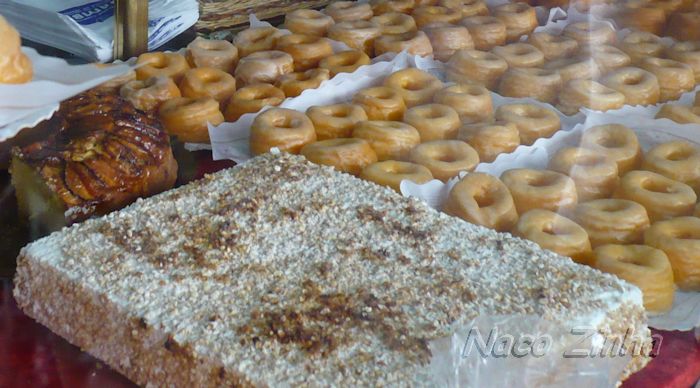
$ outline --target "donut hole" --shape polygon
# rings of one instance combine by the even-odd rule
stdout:
[[[529,54],[533,52],[534,51],[530,48],[526,46],[517,46],[513,48],[512,49],[512,54],[515,55],[520,56]]]
[[[642,81],[643,77],[639,74],[629,74],[624,77],[621,79],[622,84],[631,86],[634,85],[639,85]]]
[[[621,256],[617,257],[617,260],[624,263],[643,267],[647,266],[644,263],[642,258],[635,256],[628,256],[624,255],[626,256]]]
[[[341,108],[343,107],[339,107],[335,109],[334,109],[329,112],[328,113],[329,116],[336,118],[344,118],[348,117],[348,110]]]
[[[673,161],[675,162],[688,160],[695,154],[694,150],[689,148],[683,149],[677,149],[673,150],[668,154],[664,157],[669,161]]]
[[[272,120],[272,125],[277,128],[288,129],[292,129],[298,126],[298,124],[297,120],[292,117],[286,116],[278,116]]]
[[[546,115],[543,111],[536,109],[525,109],[527,108],[514,112],[518,115],[526,118],[535,119],[541,119],[546,117]]]
[[[672,238],[680,240],[700,240],[700,230],[684,229],[676,229],[678,230],[673,230],[670,234]]]
[[[497,194],[494,189],[488,188],[483,188],[475,192],[473,198],[479,208],[484,208],[492,206],[496,203],[496,196]]]
[[[619,201],[614,201],[616,202],[610,202],[602,204],[599,208],[601,212],[611,213],[620,212],[628,209],[631,206],[628,203]]]
[[[416,172],[416,167],[412,165],[407,163],[391,163],[386,165],[384,169],[387,173],[394,174],[411,174]]]
[[[604,164],[606,160],[605,156],[600,155],[584,154],[579,154],[574,158],[573,162],[572,169],[579,167],[592,167],[597,165]]]
[[[562,236],[571,234],[571,230],[567,226],[560,223],[552,222],[547,222],[542,225],[541,231],[552,236]]]
[[[546,187],[553,186],[559,181],[559,177],[553,174],[539,174],[527,180],[527,184],[533,187]]]
[[[657,193],[666,194],[675,192],[673,186],[666,182],[655,180],[647,180],[641,183],[641,188],[649,192]]]
[[[157,57],[156,57],[151,61],[146,65],[148,65],[156,69],[163,69],[167,67],[168,66],[167,61],[164,56],[159,56]]]

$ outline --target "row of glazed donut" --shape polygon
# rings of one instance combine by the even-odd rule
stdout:
[[[700,124],[700,91],[695,94],[694,105],[672,104],[664,104],[654,118],[660,119],[665,118],[681,124]]]
[[[700,2],[689,0],[627,0],[614,3],[613,9],[610,14],[605,16],[612,18],[622,27],[648,32],[661,36],[668,36],[681,41],[695,41],[700,40]]]

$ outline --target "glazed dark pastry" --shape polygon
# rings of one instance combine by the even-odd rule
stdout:
[[[42,124],[52,127],[44,139],[22,147],[17,147],[12,150],[11,172],[20,210],[35,225],[39,225],[42,231],[48,231],[123,207],[140,197],[149,196],[173,187],[177,177],[177,164],[173,156],[168,135],[161,127],[157,119],[135,108],[119,96],[97,92],[88,92],[63,102],[59,110],[52,119]]]

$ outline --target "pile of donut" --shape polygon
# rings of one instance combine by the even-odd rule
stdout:
[[[20,36],[16,29],[7,22],[5,18],[0,15],[0,84],[17,84],[29,82],[33,76],[33,67],[31,61],[21,50],[21,41]]]
[[[494,109],[491,93],[483,86],[467,84],[445,85],[433,75],[415,68],[408,68],[389,75],[381,85],[360,90],[349,103],[310,107],[305,113],[281,108],[272,108],[257,116],[251,125],[250,148],[254,155],[267,152],[274,147],[286,152],[302,154],[312,162],[333,166],[337,169],[392,188],[398,192],[401,180],[424,183],[433,179],[447,181],[463,171],[472,171],[479,162],[492,162],[499,154],[512,152],[521,144],[531,144],[539,138],[549,137],[562,127],[560,118],[556,111],[532,104],[507,104]]]
[[[700,2],[692,0],[625,0],[615,2],[614,8],[609,16],[617,22],[620,26],[647,32],[662,36],[669,36],[680,41],[700,41]]]
[[[622,125],[611,124],[592,127],[584,131],[579,146],[562,148],[552,157],[546,170],[520,168],[505,171],[499,178],[483,173],[470,173],[453,187],[443,208],[445,212],[499,231],[508,231],[576,261],[616,275],[638,286],[642,290],[646,309],[653,312],[667,311],[673,305],[674,283],[682,290],[700,290],[700,207],[697,200],[700,189],[700,150],[687,141],[674,141],[658,144],[643,154],[635,131]]]
[[[700,92],[696,93],[693,105],[675,104],[663,104],[655,117],[658,119],[665,118],[681,124],[700,124]]]

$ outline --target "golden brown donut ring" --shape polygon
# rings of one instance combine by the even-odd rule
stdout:
[[[531,97],[544,102],[550,103],[554,103],[562,87],[562,79],[560,74],[555,70],[549,70],[538,68],[520,68],[512,67],[502,76],[498,90],[501,95],[508,97]]]
[[[163,76],[153,77],[145,81],[134,80],[127,83],[120,88],[120,95],[128,101],[138,109],[145,111],[151,111],[156,109],[164,102],[172,98],[181,97],[180,91],[175,83],[170,77]]]
[[[643,69],[632,67],[624,67],[613,71],[605,76],[601,81],[602,84],[616,90],[625,95],[626,104],[633,105],[652,105],[659,102],[660,94],[660,87],[657,77],[653,74]]]
[[[422,27],[431,42],[435,59],[445,62],[449,60],[456,51],[462,49],[474,49],[474,44],[468,31],[465,27],[457,25],[445,23],[433,23]]]
[[[689,123],[700,124],[700,106],[673,105],[669,104],[664,104],[655,117],[658,119],[665,118],[681,124],[687,124]]]
[[[290,73],[294,71],[294,58],[286,52],[275,50],[269,51],[257,51],[241,59],[235,71],[235,78],[244,86],[259,83],[269,83],[274,84],[282,75]]]
[[[666,51],[667,56],[671,59],[687,64],[693,69],[696,83],[700,83],[700,42],[676,42],[669,48]]]
[[[331,139],[323,140],[308,144],[301,149],[300,154],[304,156],[310,161],[317,164],[332,166],[339,171],[358,176],[364,168],[373,163],[377,162],[377,155],[366,140],[355,138],[338,138]]]
[[[296,34],[304,34],[322,37],[327,35],[329,29],[335,22],[333,18],[317,10],[309,9],[298,9],[286,14],[284,24],[286,29]]]
[[[563,114],[572,115],[576,113],[583,107],[594,110],[603,111],[618,109],[622,108],[625,103],[625,96],[619,92],[595,81],[584,79],[577,79],[569,82],[564,86],[559,94],[557,107]]]
[[[631,129],[619,124],[606,124],[591,127],[584,131],[581,140],[581,146],[605,153],[609,157],[617,162],[619,175],[623,175],[631,170],[637,169],[640,165],[642,158],[641,147],[635,132]]]
[[[508,63],[500,57],[492,53],[475,50],[458,50],[447,63],[447,76],[448,80],[458,83],[474,83],[482,85],[491,90],[495,89],[498,84],[500,78],[508,69]]]
[[[259,155],[270,151],[272,148],[277,147],[280,151],[298,154],[305,145],[316,141],[316,136],[312,121],[303,113],[289,109],[275,107],[267,110],[256,116],[250,128],[250,149],[253,155]]]
[[[360,90],[353,98],[353,102],[363,108],[367,114],[369,120],[399,120],[403,117],[406,107],[404,100],[399,91],[389,87],[373,87]]]
[[[137,62],[136,75],[138,80],[145,80],[152,77],[163,76],[172,77],[177,83],[188,69],[189,71],[189,66],[184,56],[177,53],[163,52],[142,53],[138,58]]]
[[[671,263],[675,282],[682,291],[700,291],[700,218],[692,217],[680,217],[671,220],[658,222],[651,226],[645,233],[645,244],[664,251]]]
[[[394,89],[399,92],[408,108],[418,105],[426,103],[431,101],[436,92],[440,90],[443,86],[442,82],[436,77],[424,71],[414,68],[407,68],[393,73],[384,80],[383,85]]]
[[[461,13],[461,17],[480,16],[488,16],[489,12],[488,8],[485,2],[481,0],[440,0],[439,5],[447,8]]]
[[[411,181],[420,184],[430,181],[432,177],[429,170],[425,167],[414,163],[390,160],[373,163],[362,170],[359,178],[384,186],[386,186],[400,193],[400,183],[404,180]]]
[[[520,138],[518,130],[515,124],[501,121],[491,123],[480,123],[463,125],[459,130],[457,139],[464,141],[471,145],[478,153],[481,162],[487,163],[491,163],[501,154],[505,154],[513,152],[520,144]]]
[[[420,135],[421,142],[454,138],[456,136],[461,123],[458,115],[456,111],[447,105],[437,104],[433,103],[411,107],[404,114],[403,121],[417,129]]]
[[[613,70],[627,66],[631,64],[631,57],[616,47],[609,45],[596,45],[582,51],[584,55],[589,55],[599,66],[603,74]]]
[[[225,103],[233,94],[236,90],[236,80],[232,75],[224,71],[213,68],[202,67],[188,70],[184,75],[179,84],[179,88],[182,96],[190,98],[208,97],[212,97],[221,104]]]
[[[502,58],[508,63],[509,67],[538,67],[544,64],[544,54],[534,46],[526,43],[517,42],[493,48],[491,52]]]
[[[614,274],[621,279],[630,282],[642,290],[644,307],[648,312],[661,313],[670,310],[673,304],[674,294],[674,275],[670,261],[666,254],[662,251],[646,245],[611,245],[600,246],[594,251],[595,263],[594,267],[603,272]]]
[[[405,160],[410,150],[420,143],[420,136],[417,130],[408,124],[396,121],[375,121],[371,120],[357,123],[352,133],[352,137],[366,139],[375,151],[379,161],[390,160]]]
[[[562,84],[566,85],[570,80],[585,79],[594,79],[600,76],[600,70],[596,62],[592,59],[588,57],[573,57],[571,58],[563,58],[551,61],[544,65],[543,69],[550,70],[556,70],[560,75],[562,80]]]
[[[278,87],[284,92],[286,97],[295,97],[300,95],[305,90],[318,88],[322,83],[330,78],[330,74],[329,70],[321,68],[316,68],[301,72],[297,72],[283,75],[277,82]]]
[[[693,89],[695,85],[695,80],[694,73],[691,67],[683,63],[669,59],[664,59],[649,57],[641,61],[640,67],[648,71],[656,76],[660,89],[660,96],[659,101],[663,102],[680,98],[680,95]]]
[[[371,7],[369,3],[362,3],[354,1],[339,1],[329,4],[324,10],[325,13],[330,16],[338,23],[347,21],[368,20],[374,15]]]
[[[589,148],[577,147],[566,147],[559,150],[550,161],[548,167],[550,170],[559,172],[567,175],[572,178],[576,185],[579,201],[585,201],[610,197],[617,187],[619,181],[617,163],[602,152],[596,151]]]
[[[538,25],[535,9],[525,3],[511,3],[495,7],[493,11],[493,15],[502,21],[506,26],[506,38],[507,42],[515,42],[519,40],[522,35],[530,35]]]
[[[220,110],[218,102],[210,97],[191,98],[177,97],[162,103],[159,109],[159,116],[164,128],[169,134],[177,137],[179,141],[183,142],[200,143],[209,143],[208,123],[215,125],[219,125],[224,121],[224,117]]]
[[[419,29],[429,24],[438,22],[451,23],[457,22],[461,17],[461,13],[455,12],[451,9],[442,6],[432,5],[423,5],[415,8],[412,14],[416,24]]]
[[[359,67],[370,64],[370,58],[366,53],[360,50],[347,50],[349,51],[344,51],[334,54],[323,59],[319,63],[319,67],[330,71],[331,77],[334,77],[336,74],[346,72],[351,73],[358,69]]]
[[[313,106],[307,109],[306,113],[313,123],[315,128],[318,140],[324,140],[338,138],[347,138],[352,136],[352,133],[357,123],[368,120],[367,114],[359,105],[351,104],[333,104],[335,105],[317,106]]]
[[[324,58],[333,54],[333,49],[329,40],[326,38],[313,35],[292,34],[282,36],[277,40],[276,49],[283,51],[291,55],[294,61],[294,71],[303,71],[318,67],[319,62]]]
[[[430,41],[427,36],[423,31],[412,31],[407,33],[379,36],[374,42],[374,51],[376,56],[378,56],[388,52],[394,52],[398,53],[405,50],[411,55],[428,56],[433,54],[433,50]]]
[[[380,27],[381,34],[399,34],[412,31],[416,31],[417,27],[415,21],[412,16],[403,13],[393,12],[385,13],[378,16],[372,17],[369,21]]]
[[[687,141],[677,140],[656,145],[645,154],[642,166],[643,169],[658,173],[676,181],[684,183],[690,186],[696,193],[700,193],[700,150]]]
[[[454,186],[450,192],[443,209],[446,213],[463,219],[468,222],[502,232],[510,231],[517,222],[518,218],[513,199],[508,189],[498,178],[482,173],[470,173]]]
[[[276,44],[278,38],[282,36],[282,32],[276,28],[272,27],[252,27],[239,32],[233,37],[233,43],[238,49],[239,57],[243,58],[253,53],[260,51],[266,51],[273,50]]]
[[[521,140],[521,144],[530,145],[540,138],[548,138],[561,128],[561,122],[559,116],[552,110],[532,104],[509,104],[500,106],[496,111],[495,116],[497,121],[511,122],[517,126]]]
[[[254,113],[259,111],[266,106],[276,106],[281,104],[285,100],[285,95],[283,91],[272,85],[268,84],[252,84],[239,89],[232,95],[226,108],[225,113],[225,117],[228,122],[235,122],[243,115],[247,113]]]
[[[409,157],[410,161],[424,166],[430,170],[434,178],[445,182],[454,177],[463,171],[473,171],[479,162],[479,157],[477,152],[469,145],[463,141],[455,140],[435,140],[420,144],[411,150]]]
[[[691,187],[683,183],[675,181],[655,172],[637,170],[626,173],[622,178],[614,196],[618,198],[628,199],[640,203],[646,209],[652,223],[658,221],[692,214],[697,200],[697,196]]]
[[[700,12],[694,11],[696,12],[677,12],[670,15],[667,20],[665,35],[680,41],[700,41],[700,28],[697,27],[700,25]]]
[[[463,124],[475,123],[485,121],[491,121],[493,117],[493,105],[491,93],[484,87],[480,85],[464,84],[456,84],[444,88],[438,91],[434,96],[434,102],[452,107],[458,114]]]
[[[397,13],[410,14],[413,10],[415,6],[415,0],[370,0],[370,4],[372,8],[374,15],[381,15],[387,13]]]
[[[586,230],[570,219],[548,210],[538,209],[533,209],[521,215],[519,220],[513,230],[514,235],[534,242],[544,249],[550,250],[562,256],[569,257],[578,263],[587,265],[591,264],[592,258],[592,251]]]
[[[649,32],[633,31],[623,38],[619,45],[620,49],[629,55],[633,63],[638,63],[648,57],[662,57],[665,48],[661,41],[661,38]]]
[[[616,40],[616,34],[614,28],[609,23],[601,21],[590,20],[586,22],[578,22],[567,25],[564,29],[563,34],[572,38],[578,41],[580,46],[592,46],[608,44],[614,44]]]
[[[349,47],[353,49],[361,50],[371,57],[374,56],[374,43],[377,37],[381,36],[381,31],[380,27],[370,21],[362,20],[340,22],[334,25],[329,29],[328,38],[344,43]]]
[[[506,42],[506,25],[498,18],[491,16],[472,16],[463,18],[459,23],[467,28],[471,36],[474,43],[475,49],[485,51],[491,50],[494,47],[504,45]]]
[[[649,227],[650,223],[646,210],[643,206],[633,201],[620,199],[599,199],[579,204],[574,211],[574,218],[588,233],[591,244],[594,248],[606,244],[630,244],[642,242],[644,231]]]
[[[575,183],[569,176],[553,171],[521,168],[507,170],[501,175],[501,179],[510,191],[515,203],[518,214],[523,214],[533,209],[543,209],[561,213],[566,213],[574,208],[578,201]]]
[[[621,10],[615,17],[616,22],[622,27],[651,33],[658,35],[663,34],[667,18],[665,13],[662,9],[652,6],[642,5],[644,6],[631,7],[627,7]]]
[[[232,74],[239,60],[238,53],[238,49],[232,43],[225,40],[220,40],[206,39],[198,37],[187,46],[186,59],[191,67],[204,67],[215,68]]]
[[[565,36],[555,35],[545,32],[535,32],[529,36],[527,42],[540,50],[543,54],[546,60],[551,60],[570,57],[578,51],[579,47],[578,43],[575,39]]]

